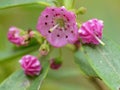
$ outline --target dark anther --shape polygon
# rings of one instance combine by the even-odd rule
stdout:
[[[68,18],[67,21],[70,21]]]
[[[48,33],[51,33],[51,31],[48,31]]]
[[[54,9],[51,10],[54,11]]]
[[[47,25],[47,22],[45,22],[45,25]]]
[[[73,33],[73,31],[70,32]]]
[[[53,22],[54,21],[50,22],[53,23]]]
[[[58,37],[60,37],[59,33],[57,36]]]
[[[71,26],[67,25],[68,28]]]
[[[68,36],[65,37],[68,38]]]
[[[58,14],[54,15],[57,16],[58,16]]]
[[[49,15],[44,16],[47,18],[48,16]]]
[[[63,9],[60,10],[63,11]]]

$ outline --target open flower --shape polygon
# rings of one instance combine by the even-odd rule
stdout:
[[[16,44],[17,46],[26,45],[28,43],[24,40],[26,40],[24,37],[20,35],[21,32],[19,28],[14,27],[10,27],[8,33],[8,40],[12,43]]]
[[[26,75],[34,76],[35,75],[39,75],[42,68],[42,67],[39,61],[35,56],[29,55],[25,55],[25,57],[24,55],[20,61],[19,61]]]
[[[76,22],[76,17],[74,13],[66,10],[64,7],[48,7],[41,13],[41,17],[40,15],[37,25],[37,30],[47,39],[50,44],[56,47],[61,47],[69,43],[74,43],[78,38],[78,30]]]
[[[103,22],[102,20],[94,19],[91,20],[88,20],[88,21],[82,24],[78,32],[79,32],[79,35],[82,40],[83,43],[97,44],[101,43],[103,45],[105,44],[101,41],[102,37],[103,27],[104,27]]]

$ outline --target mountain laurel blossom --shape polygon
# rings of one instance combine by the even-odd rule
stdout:
[[[38,31],[38,32],[31,30],[23,31],[16,27],[13,27],[15,26],[9,28],[8,34],[7,36],[9,41],[14,44],[18,46],[28,45],[29,41],[33,38],[37,39],[37,40],[40,44],[39,52],[40,56],[47,56],[51,48],[50,49],[50,45],[59,48],[64,46],[67,44],[74,44],[76,50],[78,50],[81,46],[81,44],[83,43],[86,44],[93,44],[97,45],[100,44],[104,45],[105,44],[101,41],[103,33],[103,29],[104,25],[102,20],[99,20],[95,18],[87,21],[82,24],[79,29],[76,21],[76,16],[74,13],[74,12],[66,10],[65,7],[47,7],[41,14],[38,20],[37,26],[36,27]],[[30,55],[24,55],[19,62],[26,75],[33,76],[39,75],[41,73],[42,67],[40,62],[37,57]],[[60,57],[52,58],[50,61],[50,68],[54,70],[58,70],[61,66],[62,64],[61,55],[60,53]],[[83,42],[81,43],[81,40]],[[83,7],[82,9],[84,9]],[[49,41],[49,45],[48,43]]]
[[[51,45],[55,47],[60,47],[64,46],[69,43],[74,43],[78,38],[78,30],[76,21],[76,17],[74,13],[66,10],[65,7],[47,7],[41,14],[41,15],[38,20],[37,26],[36,27],[38,31],[43,35],[41,36],[44,36]]]

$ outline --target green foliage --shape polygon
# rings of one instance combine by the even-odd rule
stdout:
[[[5,53],[0,52],[1,54],[0,53],[1,58],[0,56],[0,62],[6,61],[19,57],[17,56],[21,56],[30,52],[34,51],[38,49],[38,45],[34,45],[34,48],[33,46],[27,47],[25,48],[27,49],[14,50],[11,49],[11,52],[10,50],[5,52]]]
[[[47,74],[49,68],[49,64],[48,61],[44,62],[43,69],[41,73],[38,77],[32,77],[34,78],[28,77],[24,74],[23,70],[19,70],[13,74],[7,79],[2,83],[1,82],[0,89],[1,90],[9,90],[7,89],[12,90],[27,90],[25,89],[32,90],[39,90],[41,86],[42,81],[43,81]]]
[[[39,4],[47,6],[51,6],[49,5],[52,4],[53,0],[1,0],[0,3],[0,9],[3,9],[17,6],[30,5],[35,4]]]
[[[23,72],[23,70],[20,70],[16,72],[7,79],[0,85],[0,89],[3,90],[8,90],[9,87],[9,90],[26,90],[26,88],[30,85],[30,81],[29,80],[25,75]]]
[[[83,46],[84,50],[84,56],[82,52],[82,54],[87,62],[88,62],[90,66],[89,67],[91,68],[87,69],[86,68],[84,65],[84,62],[81,66],[82,61],[81,63],[79,63],[83,70],[84,71],[88,73],[90,70],[91,69],[95,72],[96,72],[99,77],[113,90],[118,90],[119,87],[120,89],[120,64],[119,66],[120,60],[120,54],[119,56],[120,51],[120,47],[114,42],[109,39],[103,39],[103,41],[104,41],[106,45],[104,46],[98,45],[100,46],[89,46],[87,45]],[[81,52],[77,52],[77,56],[80,55],[81,57]],[[82,60],[81,58],[80,60]],[[86,63],[85,64],[86,66]]]
[[[120,60],[120,54],[119,56],[120,51],[120,47],[114,42],[109,39],[107,41],[104,37],[103,41],[104,41],[106,45],[104,46],[100,46],[102,45],[97,46],[83,45],[83,46],[80,50],[75,53],[75,61],[79,66],[82,71],[88,76],[93,77],[98,77],[107,85],[113,90],[118,90],[120,87],[120,64],[119,66]],[[0,84],[0,90],[10,90],[27,90],[25,89],[32,90],[38,90],[41,88],[41,84],[45,78],[48,72],[49,66],[47,60],[44,64],[43,62],[43,70],[41,73],[38,77],[32,78],[25,76],[22,70],[18,70],[18,71],[14,73]],[[4,38],[2,37],[6,37],[6,31],[1,31],[5,33],[0,34],[0,38],[2,38],[0,44],[2,44],[0,48],[0,63],[1,67],[4,66],[3,69],[3,70],[5,70],[10,69],[8,64],[11,59],[14,63],[14,60],[17,58],[25,54],[33,52],[37,50],[39,46],[38,46],[36,42],[31,42],[33,43],[29,46],[25,47],[18,47],[20,48],[15,47],[12,45],[8,44],[8,40],[7,42],[4,41]],[[34,5],[36,4],[42,6],[49,6],[53,5],[53,1],[55,2],[57,6],[63,6],[63,4],[66,8],[71,9],[73,8],[75,4],[75,0],[1,0],[0,3],[0,8],[1,10],[6,9],[13,7],[30,5]],[[53,84],[54,87],[52,87],[57,89],[59,86],[60,88],[58,89],[62,90],[74,90],[72,89],[79,90],[89,90],[89,87],[79,87],[79,85],[72,85],[71,83],[73,82],[69,82],[70,84],[60,83],[62,82],[56,83],[56,81],[53,82],[53,80],[45,80],[49,82],[49,83],[50,84],[46,83],[46,87],[48,90],[51,88],[51,84]],[[68,69],[63,71],[53,72],[51,70],[49,74],[48,74],[50,78],[65,78],[69,76],[74,76],[79,75],[79,74],[78,70],[76,70],[72,68],[73,69]],[[98,11],[101,11],[97,9],[95,9]],[[0,69],[0,72],[3,72],[1,71],[2,69]],[[2,74],[6,74],[7,73],[2,73]],[[75,79],[76,81],[79,79]],[[4,42],[5,42],[5,45],[4,44],[3,41]],[[93,11],[92,14],[94,14]]]
[[[64,4],[64,5],[67,9],[71,9],[74,8],[75,0],[63,0]]]
[[[80,68],[83,72],[84,73],[89,76],[92,77],[98,77],[96,73],[90,65],[88,61],[88,59],[86,59],[86,54],[82,48],[81,46],[81,49],[75,53],[75,61],[79,66]]]

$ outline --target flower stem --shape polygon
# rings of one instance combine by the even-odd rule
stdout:
[[[92,77],[89,79],[91,83],[93,83],[98,90],[108,90],[108,86],[107,88],[104,83],[99,79],[97,78]]]

